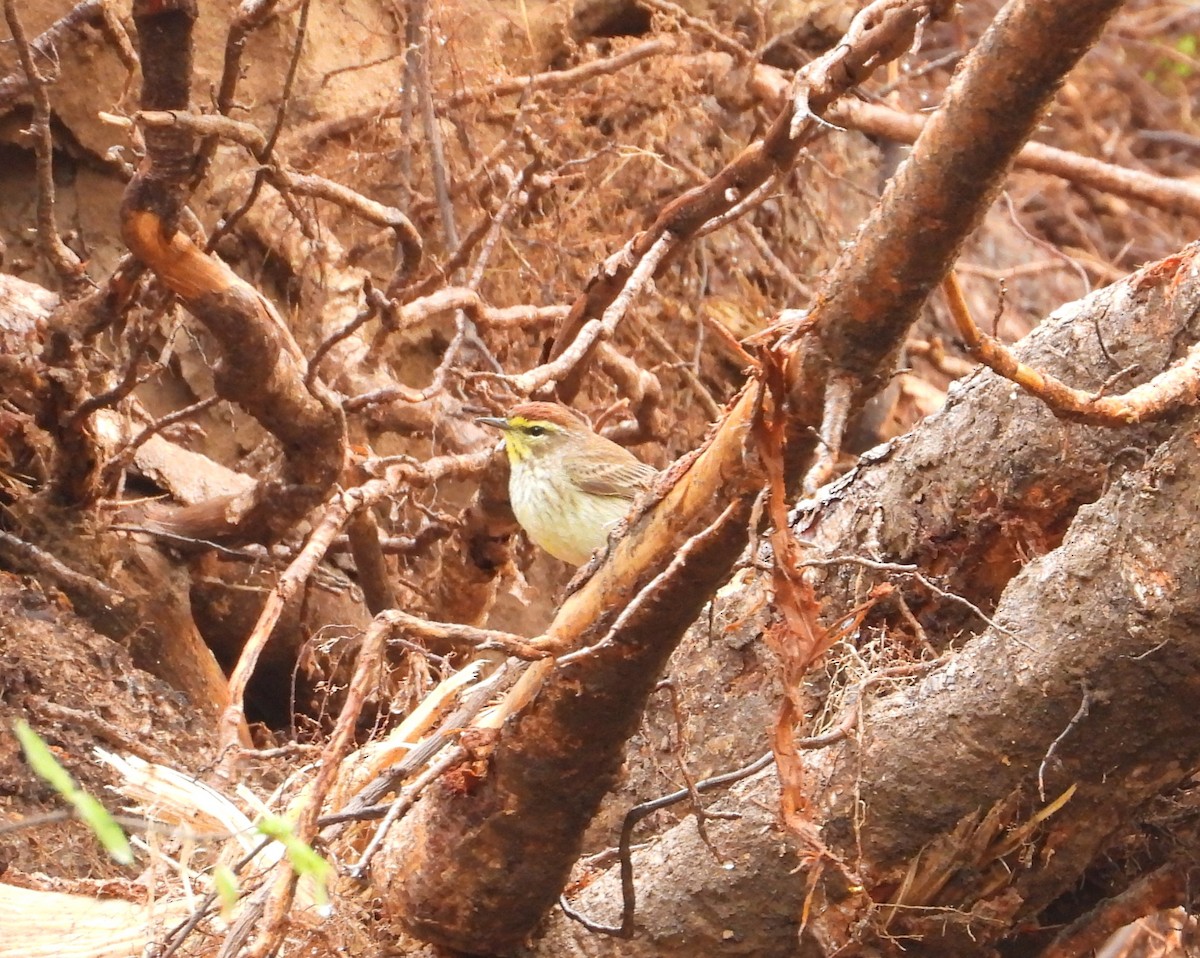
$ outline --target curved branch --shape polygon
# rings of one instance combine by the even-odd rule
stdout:
[[[261,481],[250,496],[202,504],[198,512],[209,524],[205,535],[245,540],[278,539],[323,498],[341,470],[346,445],[341,411],[321,387],[305,388],[307,364],[290,331],[269,301],[214,255],[207,254],[177,228],[194,157],[193,134],[182,125],[146,127],[146,160],[126,190],[121,209],[122,237],[129,247],[210,331],[222,349],[222,361],[214,372],[218,395],[241,406],[281,442],[285,463],[280,479]],[[188,107],[192,49],[191,29],[197,14],[195,0],[175,0],[163,3],[140,0],[134,7],[143,71],[142,109],[186,111]]]

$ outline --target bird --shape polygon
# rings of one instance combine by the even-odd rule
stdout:
[[[605,544],[613,527],[627,514],[635,497],[649,487],[658,470],[638,459],[625,448],[593,431],[587,421],[566,406],[549,402],[523,402],[510,409],[506,417],[479,417],[475,422],[501,430],[510,466],[509,497],[517,521],[534,543],[554,557],[577,566],[586,562],[596,550]]]

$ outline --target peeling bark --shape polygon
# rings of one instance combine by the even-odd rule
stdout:
[[[1060,548],[1032,563],[1009,585],[995,618],[1017,638],[993,630],[972,642],[947,666],[910,688],[887,697],[866,709],[861,746],[853,742],[814,755],[807,763],[823,839],[866,884],[867,893],[850,893],[844,881],[824,886],[814,903],[808,943],[797,953],[795,941],[809,873],[797,872],[776,824],[757,821],[755,809],[778,806],[778,788],[769,772],[719,809],[751,816],[719,833],[718,850],[737,849],[736,875],[723,875],[687,820],[635,857],[642,934],[634,945],[592,935],[558,915],[531,954],[637,955],[642,954],[831,954],[851,941],[891,935],[904,936],[906,954],[985,955],[1006,935],[1024,935],[1057,900],[1073,893],[1081,877],[1158,795],[1182,782],[1200,762],[1200,735],[1192,703],[1200,690],[1200,534],[1192,520],[1200,503],[1200,453],[1192,437],[1199,420],[1192,415],[1144,468],[1121,479],[1094,505],[1084,509]],[[710,919],[741,894],[738,877],[748,875],[793,910],[791,924],[728,921],[719,935]],[[610,918],[620,883],[611,874],[591,886],[572,904],[597,918]],[[1007,848],[1006,836],[1074,786],[1069,801]],[[726,951],[725,929],[747,937],[749,950]]]
[[[280,478],[262,480],[251,495],[203,503],[170,520],[196,537],[224,536],[238,540],[277,540],[325,496],[341,471],[345,447],[344,424],[339,408],[319,385],[306,386],[307,364],[289,329],[269,302],[214,255],[206,254],[180,227],[185,194],[195,156],[193,134],[181,126],[147,127],[145,162],[126,190],[121,212],[122,237],[136,256],[151,268],[220,342],[223,357],[214,374],[218,393],[248,411],[281,442],[285,462]],[[142,108],[149,110],[188,110],[193,26],[197,14],[196,3],[177,0],[170,3],[138,2],[134,7],[143,71]]]
[[[864,394],[883,382],[920,305],[1000,186],[1003,175],[1065,74],[1119,5],[1115,0],[1062,7],[1016,2],[1000,17],[905,169],[862,234],[834,271],[823,306],[783,336],[778,353],[763,362],[795,360],[787,413],[772,407],[784,397],[766,392],[767,372],[737,400],[702,451],[673,468],[660,501],[632,521],[631,528],[588,582],[563,605],[547,635],[554,652],[595,645],[595,652],[556,671],[527,711],[506,725],[476,782],[438,782],[385,854],[391,880],[384,906],[423,939],[465,950],[505,952],[517,946],[557,897],[582,842],[582,831],[613,782],[627,737],[635,730],[654,680],[684,631],[725,576],[743,546],[753,498],[765,482],[765,463],[753,445],[763,416],[787,414],[793,477],[805,470],[815,448],[814,431],[823,421],[826,385],[839,377],[861,385]],[[593,280],[564,325],[567,340],[618,299],[646,256],[674,237],[687,237],[774,171],[788,168],[803,141],[804,118],[784,109],[766,134],[713,180],[667,205],[653,226]],[[927,9],[897,6],[875,20],[863,13],[853,40],[812,66],[808,101],[798,96],[796,109],[826,107],[850,82],[903,50]],[[995,105],[991,87],[998,82],[1007,93],[1006,116],[986,145],[952,127],[972,116],[979,125]],[[935,195],[938,176],[950,177],[952,204]],[[928,205],[936,200],[945,218],[928,224]],[[922,232],[927,242],[914,252],[912,237]]]
[[[792,528],[822,556],[854,554],[896,563],[914,563],[944,587],[990,612],[1011,577],[1025,562],[1056,547],[1078,508],[1094,500],[1120,471],[1137,466],[1172,431],[1170,425],[1142,425],[1119,430],[1066,423],[1006,380],[982,371],[952,387],[944,408],[914,431],[870,452],[855,470],[798,509]],[[1200,275],[1196,268],[1197,247],[1193,247],[1061,310],[1044,321],[1016,350],[1023,361],[1066,379],[1080,388],[1095,389],[1125,369],[1120,388],[1151,379],[1200,339]],[[874,585],[889,575],[845,564],[811,570],[828,618],[838,617],[865,600]],[[903,595],[936,641],[950,642],[961,629],[980,632],[985,624],[971,612],[906,581]]]
[[[786,928],[731,920],[734,942],[746,941],[749,955],[828,954],[887,913],[884,903],[902,901],[886,932],[918,935],[922,944],[904,940],[907,954],[987,955],[998,934],[1033,934],[1017,922],[1068,922],[1090,903],[1075,895],[1079,883],[1151,809],[1150,799],[1173,791],[1200,762],[1193,703],[1200,677],[1197,505],[1200,453],[1194,438],[1200,415],[1154,429],[1100,430],[1059,421],[992,373],[981,373],[954,391],[946,407],[829,492],[797,534],[816,536],[823,552],[860,555],[869,534],[885,546],[885,557],[941,571],[979,603],[1007,585],[993,618],[1017,637],[993,630],[970,642],[950,664],[911,688],[880,699],[866,710],[861,740],[811,754],[806,764],[822,837],[866,884],[874,903],[826,885],[805,947],[795,951],[808,875],[780,854],[779,826],[756,821],[756,808],[779,806],[774,772],[764,773],[715,808],[751,816],[719,833],[718,850],[738,848],[737,874],[723,874],[687,820],[634,856],[639,905],[638,939],[632,943],[599,937],[555,913],[531,954],[724,954],[729,943],[713,933],[708,919],[741,894],[740,877],[748,873],[794,910]],[[1138,357],[1148,377],[1197,337],[1200,280],[1191,249],[1048,319],[1022,346],[1022,356],[1092,383]],[[954,524],[964,523],[963,541],[1004,541],[991,515],[978,515],[979,489],[993,489],[998,509],[1016,510],[1047,482],[1096,499],[1090,506],[1061,496],[1053,521],[1071,526],[1065,538],[1004,582],[986,576],[987,549],[955,547]],[[873,572],[850,568],[820,571],[835,614],[871,587]],[[611,920],[621,896],[615,868],[573,899],[573,906],[598,920]],[[980,854],[1074,785],[1078,791],[999,863]],[[930,619],[930,637],[943,645],[955,636],[959,612]],[[909,867],[923,880],[904,884]],[[866,807],[856,827],[856,802]]]

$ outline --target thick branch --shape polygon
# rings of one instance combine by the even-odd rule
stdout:
[[[388,854],[392,867],[388,902],[419,935],[466,950],[503,948],[522,939],[540,913],[555,900],[580,842],[581,831],[616,774],[625,737],[634,729],[656,672],[744,545],[751,500],[762,482],[761,464],[746,443],[757,415],[776,401],[756,385],[743,393],[703,450],[665,476],[663,499],[638,519],[594,576],[563,605],[548,634],[552,649],[592,648],[593,654],[576,658],[547,684],[524,715],[504,728],[487,777],[469,795],[439,783],[417,810],[412,826]],[[956,202],[968,211],[950,218],[938,241],[943,256],[932,269],[914,264],[930,254],[913,246],[913,223],[927,216],[923,190],[897,190],[888,217],[871,220],[868,242],[884,249],[898,274],[928,279],[918,298],[907,285],[878,277],[879,258],[844,259],[831,295],[838,303],[819,314],[820,337],[831,354],[791,397],[793,472],[811,456],[830,364],[866,381],[883,380],[921,300],[949,264],[949,256],[985,209],[1000,176],[1061,78],[1040,63],[1027,71],[1015,64],[1047,56],[1035,43],[994,67],[987,63],[996,45],[1014,44],[1011,35],[1031,28],[1017,15],[1001,21],[973,69],[966,69],[959,97],[967,101],[996,82],[993,71],[1034,77],[1005,108],[1010,120],[1002,138],[988,152],[993,175],[977,178],[978,151],[974,137],[944,147],[963,164],[953,169]],[[791,108],[778,117],[764,140],[750,147],[714,180],[667,205],[652,228],[631,243],[629,256],[595,279],[566,322],[573,331],[595,321],[615,301],[645,254],[669,234],[686,238],[732,206],[776,170],[787,168],[806,133],[794,133]],[[888,3],[871,7],[834,54],[813,63],[797,98],[798,109],[823,107],[850,83],[905,47],[926,8]],[[1076,4],[1051,25],[1041,22],[1044,11],[1016,5],[1053,36],[1068,33],[1072,42],[1055,41],[1054,69],[1065,71],[1082,51],[1081,36],[1094,36],[1117,4]],[[856,353],[845,347],[855,336],[870,344]]]
[[[177,227],[194,156],[192,133],[182,126],[147,127],[145,161],[126,191],[121,210],[123,238],[134,254],[151,268],[218,340],[224,358],[215,373],[218,394],[236,403],[261,422],[281,442],[285,459],[282,481],[261,481],[251,498],[221,502],[203,511],[217,529],[205,529],[208,535],[232,534],[245,539],[277,539],[322,498],[341,470],[345,439],[340,414],[321,390],[304,386],[308,366],[285,323],[267,300],[216,257],[205,253]],[[134,4],[144,79],[141,106],[147,110],[187,111],[191,76],[192,26],[196,16],[195,2],[147,3]]]
[[[642,936],[610,945],[589,935],[585,952],[578,927],[556,915],[536,954],[664,956],[725,952],[724,933],[739,949],[730,954],[819,956],[850,946],[871,950],[873,936],[902,936],[919,955],[988,956],[1007,932],[1024,939],[1049,906],[1074,895],[1082,876],[1157,795],[1185,780],[1200,760],[1200,726],[1190,702],[1200,669],[1195,623],[1200,613],[1200,529],[1193,520],[1200,505],[1200,452],[1193,441],[1194,415],[1144,468],[1115,483],[1095,506],[1084,511],[1059,548],[1029,565],[1007,589],[995,617],[1002,629],[988,631],[920,683],[866,705],[858,736],[804,757],[828,852],[854,864],[865,889],[828,881],[808,903],[810,873],[798,870],[794,845],[755,810],[779,803],[778,786],[769,772],[740,788],[741,799],[717,807],[749,816],[743,823],[717,826],[721,852],[736,855],[736,868],[726,874],[686,821],[634,858]],[[574,904],[592,916],[609,917],[621,897],[616,868],[577,897]],[[750,895],[781,907],[745,916],[726,907]],[[810,919],[800,950],[796,941],[802,909]],[[1169,905],[1179,888],[1172,885],[1163,897]],[[1109,921],[1103,908],[1092,920]]]
[[[989,929],[1010,927],[986,917],[1032,917],[1075,884],[1086,867],[1147,799],[1178,782],[1200,763],[1200,735],[1190,695],[1200,673],[1200,652],[1194,624],[1200,612],[1200,527],[1193,521],[1200,504],[1200,453],[1191,439],[1194,417],[1141,470],[1116,483],[1095,507],[1082,511],[1059,549],[1033,562],[1010,584],[994,618],[1018,639],[993,630],[970,645],[949,666],[867,714],[865,742],[821,783],[826,815],[821,834],[838,851],[862,850],[861,872],[873,897],[911,907],[897,913],[891,930],[943,939],[945,954],[967,954],[988,938]],[[1027,851],[1009,845],[1001,833],[1073,787],[1073,796],[1044,826],[1026,835]],[[848,898],[836,904],[829,928],[847,920],[866,903]]]
[[[819,555],[858,552],[893,562],[913,563],[937,577],[941,585],[991,611],[1007,583],[1030,557],[1055,548],[1078,509],[1095,500],[1119,472],[1137,467],[1170,431],[1164,424],[1149,424],[1116,430],[1075,424],[1055,417],[1043,404],[992,373],[982,372],[952,387],[940,414],[861,462],[853,472],[793,514],[793,528]],[[1144,383],[1169,366],[1200,333],[1200,277],[1192,266],[1197,250],[1193,246],[1047,317],[1013,352],[1023,361],[1094,391],[1123,371],[1122,385]],[[864,601],[882,577],[843,565],[810,573],[824,601],[824,614],[835,618]],[[931,636],[953,637],[965,627],[977,632],[983,624],[918,586],[905,587],[905,598]],[[880,608],[885,618],[896,610],[891,605]]]
[[[991,201],[998,193],[1017,153],[1036,127],[1063,78],[1120,6],[1120,0],[1086,0],[1048,4],[1031,0],[1015,0],[1005,6],[948,88],[940,109],[928,120],[912,153],[894,177],[854,243],[845,249],[826,287],[827,301],[821,312],[820,336],[824,353],[834,368],[856,374],[864,384],[891,373],[892,357],[930,292],[940,283],[969,233],[980,223]],[[913,255],[913,243],[919,243],[920,255]]]

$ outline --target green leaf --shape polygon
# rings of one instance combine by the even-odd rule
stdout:
[[[34,772],[49,783],[53,789],[65,797],[77,789],[70,775],[54,757],[49,748],[24,720],[18,718],[14,723],[14,731]]]
[[[123,831],[111,815],[96,798],[80,789],[65,768],[60,764],[46,744],[24,720],[16,719],[13,724],[15,734],[33,771],[42,778],[72,806],[80,819],[91,828],[97,839],[115,861],[123,865],[133,864],[134,859],[133,851]]]
[[[232,870],[226,865],[220,865],[215,868],[213,875],[214,887],[221,903],[221,913],[224,920],[229,920],[240,894],[238,881]]]
[[[74,797],[70,798],[79,816],[92,830],[98,840],[115,861],[123,865],[131,865],[134,860],[134,854],[126,836],[117,822],[98,800],[91,795],[81,790],[77,790]]]
[[[310,878],[314,885],[314,897],[317,904],[322,907],[328,904],[329,900],[327,885],[333,871],[332,866],[307,843],[294,834],[291,823],[279,816],[266,816],[256,824],[257,829],[260,833],[281,843],[294,870],[298,876]]]

